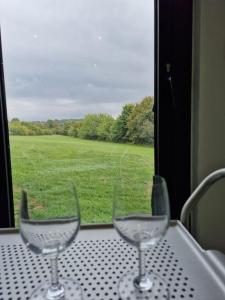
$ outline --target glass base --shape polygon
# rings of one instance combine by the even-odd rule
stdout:
[[[119,282],[118,287],[119,295],[122,300],[137,300],[160,299],[164,300],[165,299],[169,299],[169,291],[167,286],[163,279],[162,279],[157,275],[151,272],[146,272],[146,276],[145,280],[150,288],[148,290],[144,289],[141,290],[137,288],[137,281],[138,271],[132,271],[134,272],[129,272],[122,276]]]
[[[60,279],[60,284],[62,288],[56,293],[49,291],[50,283],[48,282],[38,287],[32,294],[30,300],[82,300],[82,291],[79,284],[73,280],[64,278],[65,279]]]

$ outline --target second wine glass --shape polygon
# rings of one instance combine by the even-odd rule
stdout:
[[[168,227],[170,214],[168,193],[165,180],[159,176],[154,176],[153,181],[153,185],[141,176],[134,176],[133,179],[120,175],[115,179],[114,190],[113,213],[113,223],[120,236],[127,242],[134,246],[138,249],[139,257],[139,269],[135,271],[131,271],[122,276],[119,282],[118,287],[119,295],[122,300],[151,299],[169,299],[169,292],[166,283],[156,274],[146,269],[145,258],[145,250],[155,246],[163,237]]]
[[[32,194],[32,190],[29,195],[25,189],[22,190],[21,210],[20,229],[21,237],[28,248],[36,254],[40,254],[50,259],[51,273],[51,281],[43,284],[35,290],[31,296],[30,300],[82,300],[82,292],[78,283],[69,278],[61,279],[59,281],[58,268],[58,255],[66,249],[72,242],[75,238],[78,232],[80,224],[80,215],[79,204],[77,195],[74,185],[68,184],[55,191],[40,189],[40,191]]]

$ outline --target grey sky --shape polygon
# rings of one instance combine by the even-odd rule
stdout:
[[[154,39],[153,34],[154,18],[153,0],[22,0],[0,0],[0,17],[3,47],[3,54],[9,119],[15,117],[25,120],[45,120],[49,118],[81,118],[87,113],[105,112],[117,116],[123,104],[129,102],[136,102],[145,96],[153,94],[153,83]]]

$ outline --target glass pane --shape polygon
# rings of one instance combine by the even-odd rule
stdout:
[[[154,79],[154,1],[144,0],[140,1],[132,0],[69,0],[65,1],[55,0],[23,0],[1,0],[0,7],[4,66],[10,135],[15,213],[17,219],[21,187],[27,187],[32,195],[34,209],[41,206],[44,212],[47,203],[39,200],[39,192],[44,189],[52,191],[52,198],[57,197],[66,206],[63,184],[69,179],[75,183],[80,200],[82,223],[109,223],[112,219],[113,178],[122,165],[122,173],[131,183],[130,196],[135,206],[135,200],[132,196],[132,181],[145,181],[150,188],[154,171],[153,126],[153,112],[152,114]],[[57,204],[51,208],[56,211],[62,206]]]

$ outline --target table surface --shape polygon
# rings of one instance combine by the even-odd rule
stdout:
[[[147,269],[152,270],[163,278],[169,287],[170,293],[170,299],[222,300],[225,300],[225,258],[222,254],[210,251],[204,251],[195,241],[178,221],[171,221],[169,229],[164,239],[154,248],[146,251],[146,259]],[[111,228],[94,229],[81,229],[76,240],[65,252],[61,254],[59,261],[59,267],[60,277],[70,277],[76,279],[80,284],[83,291],[84,299],[92,299],[109,300],[118,299],[117,286],[119,278],[126,272],[133,269],[137,269],[137,250],[120,239],[115,230]],[[26,300],[34,289],[49,278],[49,263],[47,259],[40,256],[36,256],[27,249],[22,242],[18,233],[10,233],[6,231],[0,234],[0,300]]]

